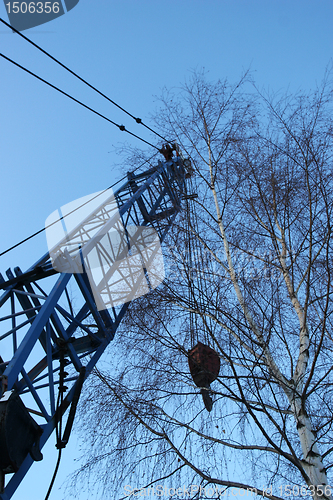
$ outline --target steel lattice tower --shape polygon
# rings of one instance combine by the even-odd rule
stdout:
[[[5,291],[0,298],[0,398],[0,469],[1,481],[0,500],[9,500],[34,461],[43,458],[40,451],[52,433],[63,414],[70,407],[67,425],[59,446],[64,447],[68,439],[82,385],[111,341],[132,299],[137,296],[132,290],[144,285],[148,290],[151,285],[145,269],[135,276],[135,269],[126,278],[125,282],[131,281],[132,295],[119,299],[119,287],[112,277],[119,269],[117,262],[124,261],[124,255],[131,254],[129,239],[135,237],[138,242],[143,228],[154,230],[162,243],[181,206],[186,173],[182,157],[178,156],[140,174],[129,173],[127,181],[95,210],[85,218],[85,223],[72,231],[71,240],[75,245],[68,244],[68,238],[60,244],[62,260],[53,261],[50,252],[45,255],[24,274],[19,268],[7,271],[7,281],[0,274],[0,287]],[[28,440],[18,456],[11,457],[11,445],[1,431],[1,422],[5,417],[9,399],[14,413],[8,417],[13,427],[10,431],[16,435],[16,419],[24,422],[24,438]],[[105,262],[102,283],[108,283],[108,287],[99,286],[98,292],[107,304],[106,308],[99,308],[96,302],[96,291],[92,289],[85,263],[91,246],[95,245],[95,259]],[[126,237],[112,248],[113,255],[110,260],[110,245],[105,249],[105,237],[121,227]],[[75,266],[79,265],[77,247],[82,264],[80,272],[76,272]],[[6,473],[13,474],[5,488],[4,479]],[[59,404],[59,388],[62,393]],[[17,439],[23,440],[17,431]]]

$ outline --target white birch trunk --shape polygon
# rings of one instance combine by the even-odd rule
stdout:
[[[312,428],[310,419],[302,407],[301,397],[293,397],[290,393],[288,398],[295,418],[303,454],[303,458],[302,463],[309,478],[308,486],[310,486],[315,500],[331,500],[330,488],[328,487],[326,470],[325,470],[322,459],[317,446],[315,434]],[[314,487],[320,487],[317,493]]]

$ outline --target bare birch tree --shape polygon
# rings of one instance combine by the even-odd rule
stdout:
[[[310,94],[270,98],[259,93],[245,94],[250,85],[245,78],[235,87],[223,82],[209,83],[204,74],[195,74],[181,91],[165,93],[156,121],[164,135],[176,140],[185,154],[191,159],[194,173],[188,184],[182,213],[176,221],[165,247],[167,278],[158,289],[133,303],[114,344],[110,349],[110,362],[97,372],[86,394],[81,422],[87,447],[83,449],[83,464],[76,477],[80,482],[83,474],[103,487],[103,498],[156,495],[160,486],[174,499],[181,494],[193,498],[208,496],[219,498],[248,489],[264,497],[311,496],[316,499],[331,499],[333,453],[332,372],[333,339],[332,324],[332,224],[333,196],[331,88],[327,77],[320,89]],[[188,351],[198,340],[214,348],[222,360],[219,377],[212,385],[214,403],[212,413],[206,411],[188,370]]]

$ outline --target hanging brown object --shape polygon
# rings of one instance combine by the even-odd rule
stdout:
[[[188,353],[188,359],[190,372],[196,386],[201,388],[201,392],[205,406],[208,411],[211,411],[213,403],[211,397],[210,384],[218,377],[220,368],[220,358],[214,349],[200,342],[198,342],[196,346],[191,349]]]
[[[173,152],[174,151],[176,151],[176,146],[174,145],[171,146],[170,144],[164,144],[160,150],[159,151],[164,157],[166,161],[168,161],[172,160]]]

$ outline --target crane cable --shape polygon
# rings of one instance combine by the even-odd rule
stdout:
[[[22,240],[1,253],[0,252],[0,257],[4,255],[19,246],[36,236],[40,234],[50,227],[62,220],[87,204],[113,187],[121,182],[127,178],[127,174],[110,186],[104,190],[98,193],[98,194],[81,205],[77,207],[70,212],[64,215],[55,221],[51,223],[43,228],[37,231],[28,237]],[[158,153],[153,154],[148,160],[146,160],[141,164],[132,171],[134,172],[141,168],[145,164],[151,161]]]
[[[194,207],[194,202],[189,198],[186,202],[186,218],[185,235],[187,238],[187,245],[188,255],[186,264],[188,268],[188,277],[189,281],[188,298],[191,310],[189,314],[190,316],[190,339],[192,348],[202,338],[205,344],[211,345],[212,320],[209,314],[207,318],[202,312],[206,311],[207,305],[208,290],[207,279],[203,279],[203,275],[205,268],[208,264],[206,255],[204,254],[202,245],[197,235],[200,235],[199,224],[199,216]],[[189,179],[188,187],[190,192],[198,192],[199,186],[191,179]],[[192,311],[193,307],[200,313]]]
[[[56,432],[56,446],[58,450],[58,455],[57,460],[51,481],[46,495],[44,500],[48,500],[56,478],[59,469],[63,447],[61,446],[62,426],[62,414],[64,398],[64,393],[66,389],[64,385],[65,374],[64,369],[65,368],[64,349],[60,348],[59,352],[60,356],[59,377],[59,388],[57,400],[56,411],[56,424],[55,428]]]
[[[21,37],[32,45],[51,59],[58,64],[93,90],[106,99],[115,106],[132,118],[139,124],[143,125],[146,128],[162,139],[165,143],[171,143],[158,133],[154,130],[142,122],[141,118],[136,117],[129,112],[114,101],[83,78],[69,68],[41,47],[28,38],[20,32],[14,28],[8,23],[1,18],[0,17],[0,21],[6,26],[11,29]]]
[[[59,92],[90,111],[119,128],[119,130],[127,132],[127,133],[159,151],[159,148],[142,138],[126,129],[124,125],[120,125],[100,113],[72,96],[49,82],[18,63],[1,53],[0,52],[0,56],[36,78]]]
[[[191,349],[198,343],[200,327],[198,317],[198,309],[200,312],[200,293],[198,297],[198,284],[197,286],[198,277],[196,245],[197,241],[194,231],[197,232],[196,222],[196,214],[193,205],[194,202],[190,199],[186,199],[186,214],[185,237],[187,240],[187,245],[188,255],[186,255],[186,264],[189,283],[188,292],[188,297],[190,308],[191,309],[189,314],[190,320],[190,337]],[[190,177],[187,189],[192,193],[196,191],[194,188],[192,179]]]

